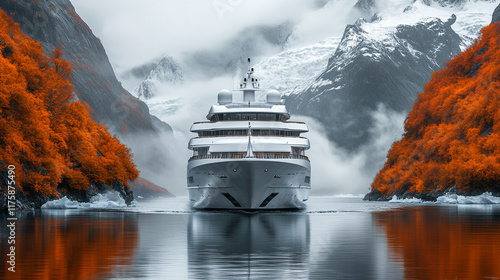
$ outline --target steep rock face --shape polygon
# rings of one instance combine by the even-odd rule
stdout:
[[[371,115],[380,103],[387,108],[399,112],[406,112],[410,110],[414,100],[434,71],[441,68],[444,63],[459,52],[460,38],[451,28],[450,23],[445,23],[438,19],[432,19],[412,25],[400,25],[393,31],[380,33],[375,30],[365,30],[365,20],[358,20],[356,24],[347,26],[340,44],[335,53],[329,60],[326,70],[308,87],[301,93],[289,96],[286,100],[287,107],[294,113],[312,116],[322,122],[328,130],[328,137],[343,147],[353,150],[366,142],[373,122]]]
[[[500,4],[494,11],[492,17],[492,23],[495,22],[499,22],[500,20]]]
[[[158,94],[158,87],[179,84],[183,83],[183,73],[181,67],[176,63],[172,57],[168,56],[160,60],[160,61],[153,71],[152,69],[146,78],[139,86],[136,90],[138,98],[146,99],[150,99]]]
[[[40,1],[18,0],[0,1],[0,8],[13,16],[14,20],[18,22],[24,33],[42,44],[45,52],[49,52],[59,45],[64,53],[63,58],[70,61],[73,71],[72,77],[76,94],[80,100],[89,104],[93,111],[93,117],[99,122],[107,125],[113,130],[124,135],[130,132],[145,131],[154,132],[155,128],[152,122],[147,106],[142,102],[128,93],[117,80],[101,42],[92,32],[75,11],[69,0],[54,0]]]

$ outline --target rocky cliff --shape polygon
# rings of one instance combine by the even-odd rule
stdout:
[[[155,132],[161,123],[157,118],[150,116],[147,106],[124,89],[116,78],[103,46],[100,41],[75,11],[69,0],[46,0],[42,1],[22,0],[5,0],[0,2],[0,8],[12,15],[13,19],[19,24],[24,33],[43,45],[44,51],[49,54],[56,46],[60,46],[64,54],[63,58],[71,63],[73,70],[72,76],[76,95],[78,99],[87,103],[93,111],[92,115],[99,122],[107,125],[114,131],[123,135],[136,132]]]
[[[371,192],[364,197],[370,200],[389,200],[395,195],[400,198],[416,197],[427,200],[434,200],[445,192],[450,192],[465,195],[478,195],[484,192],[490,192],[494,195],[500,196],[500,104],[500,23],[494,22],[482,29],[480,38],[465,51],[449,62],[444,69],[434,74],[431,81],[425,86],[425,91],[419,95],[405,122],[405,131],[403,139],[394,143],[388,154],[386,163],[373,182]]]
[[[182,84],[183,80],[183,73],[181,67],[176,63],[172,57],[166,56],[160,60],[160,61],[153,70],[150,71],[146,78],[139,86],[136,90],[137,97],[143,99],[149,99],[158,95],[158,88],[164,86]]]
[[[460,52],[460,38],[451,28],[452,20],[444,22],[436,18],[418,22],[412,25],[402,24],[393,29],[374,28],[364,20],[358,20],[355,24],[347,26],[339,46],[328,62],[326,70],[315,79],[303,92],[290,95],[286,100],[287,107],[294,113],[311,116],[321,121],[328,130],[328,137],[342,147],[353,150],[369,141],[369,128],[373,126],[372,114],[380,104],[393,111],[402,112],[409,111],[418,93],[422,91],[425,84],[431,77],[432,72],[441,68],[444,62]]]

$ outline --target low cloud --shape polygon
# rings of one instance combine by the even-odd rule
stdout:
[[[374,125],[370,131],[370,139],[369,144],[365,145],[355,152],[349,152],[337,146],[328,140],[325,133],[325,127],[315,120],[309,117],[297,116],[293,119],[306,121],[310,131],[303,135],[309,138],[312,148],[306,153],[311,160],[312,170],[312,195],[354,194],[355,195],[367,193],[374,178],[385,162],[387,153],[393,142],[401,138],[405,114],[395,112],[387,109],[383,106],[379,106],[372,116],[374,120]]]

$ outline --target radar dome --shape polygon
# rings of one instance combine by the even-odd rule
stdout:
[[[276,90],[269,90],[267,94],[267,103],[276,104],[281,104],[281,98],[280,93]]]
[[[232,95],[230,91],[226,89],[222,89],[218,94],[218,101],[219,105],[223,105],[232,103]]]

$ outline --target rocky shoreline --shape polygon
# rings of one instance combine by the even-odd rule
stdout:
[[[84,190],[76,190],[68,187],[67,183],[63,182],[58,185],[57,192],[61,198],[65,196],[69,199],[80,202],[90,202],[91,198],[98,194],[103,194],[112,191],[116,191],[124,200],[127,205],[131,205],[134,198],[133,192],[125,185],[118,180],[114,180],[111,186],[101,183],[91,183],[88,189]],[[14,183],[13,186],[15,190],[16,211],[30,211],[41,208],[41,206],[47,202],[58,198],[57,196],[53,195],[27,194]],[[8,173],[6,168],[3,169],[6,171],[0,171],[0,211],[6,212],[8,208]],[[0,165],[4,165],[4,163],[0,161]]]
[[[373,189],[368,193],[364,196],[363,200],[370,201],[391,201],[395,195],[399,199],[414,199],[412,198],[420,199],[423,201],[430,201],[435,202],[439,197],[450,194],[454,194],[464,196],[477,196],[482,194],[485,192],[491,192],[492,195],[496,197],[500,197],[500,187],[493,188],[487,189],[480,191],[479,190],[473,191],[463,191],[456,187],[454,187],[444,190],[436,190],[432,192],[424,192],[420,193],[416,192],[410,192],[409,190],[403,191],[395,191],[385,195],[376,189]]]

